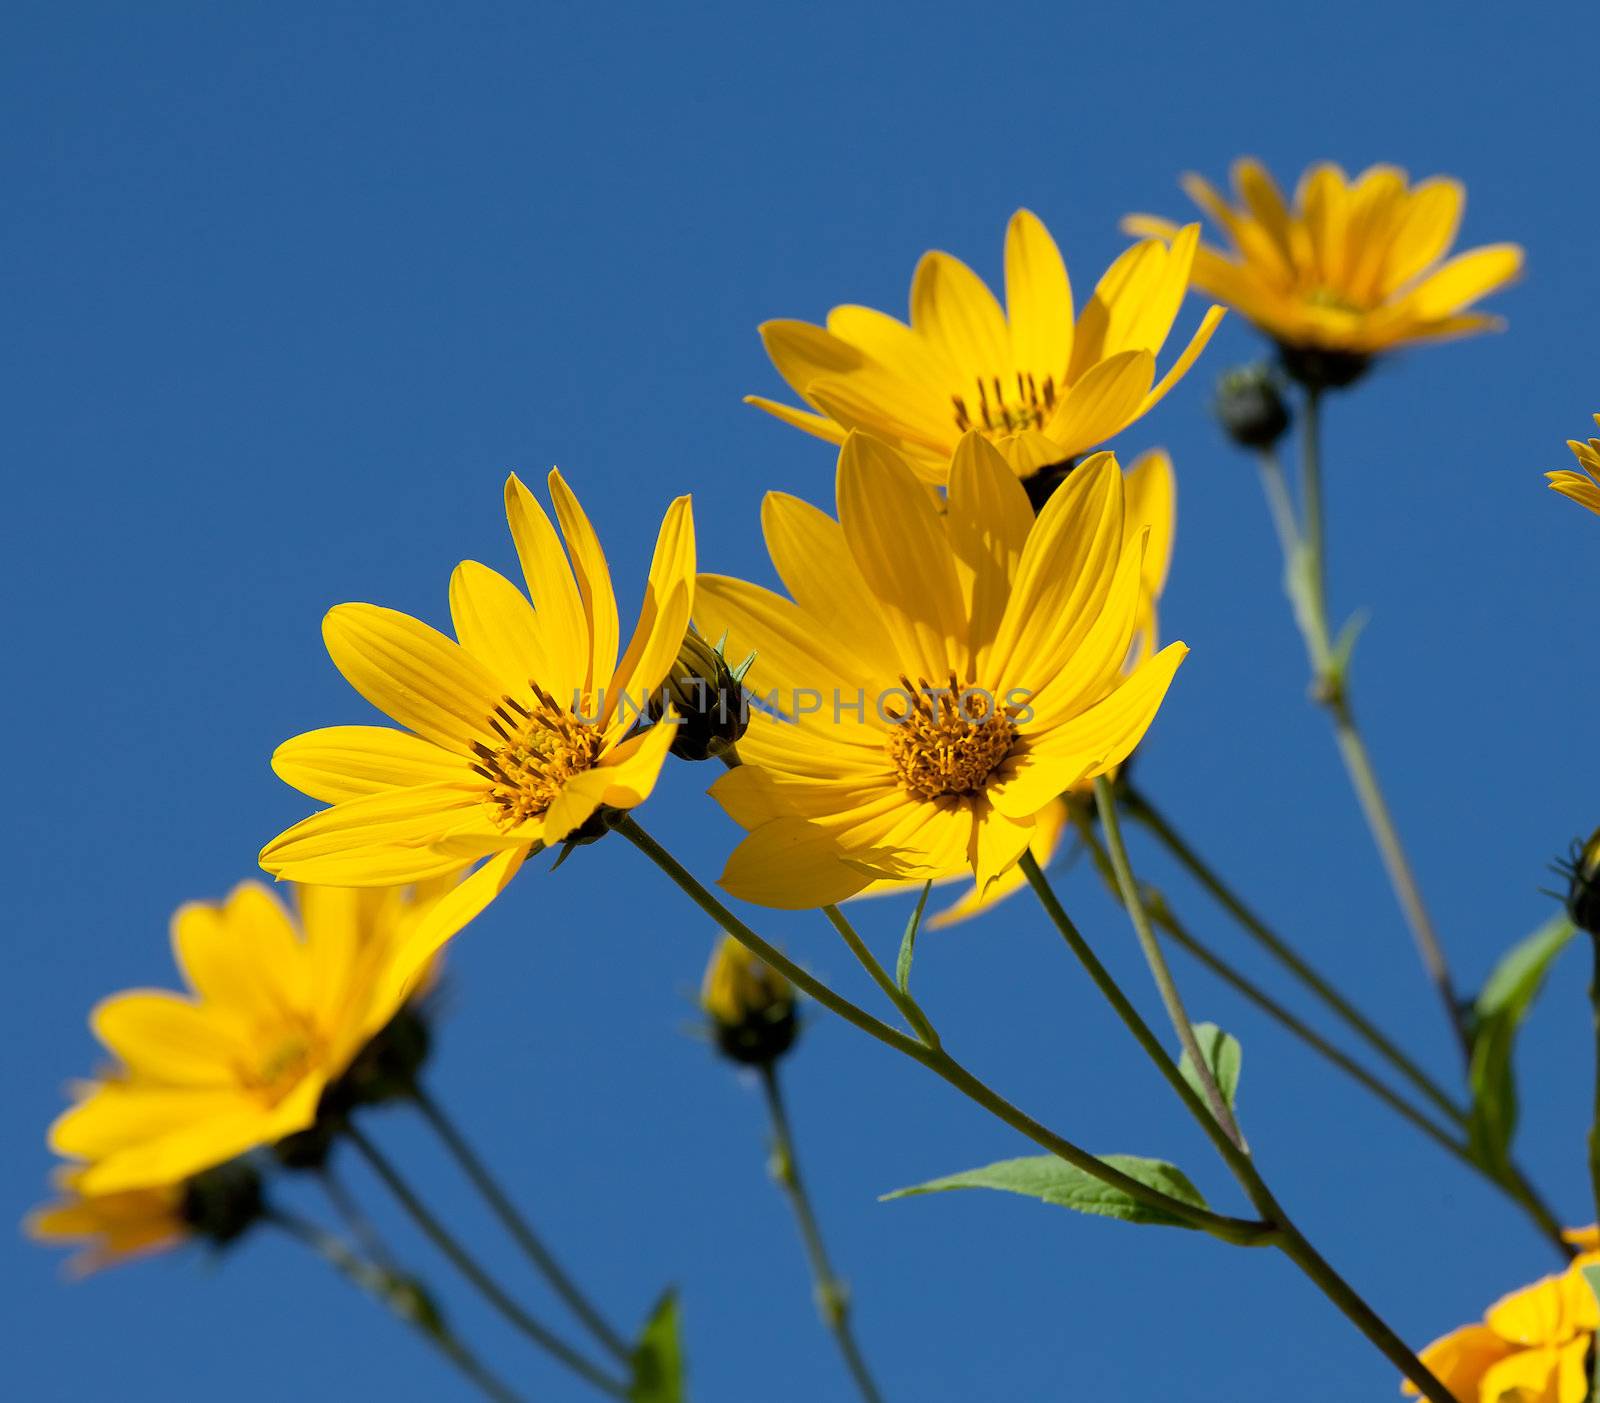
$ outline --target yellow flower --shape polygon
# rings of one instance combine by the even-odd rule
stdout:
[[[505,487],[507,517],[533,604],[506,578],[476,561],[459,564],[451,580],[449,603],[458,643],[405,614],[367,604],[344,604],[329,611],[322,630],[331,658],[355,690],[409,731],[377,726],[340,726],[309,732],[279,746],[272,767],[289,784],[332,806],[281,833],[260,854],[265,870],[298,881],[369,887],[419,881],[489,857],[452,898],[473,915],[489,903],[531,853],[577,835],[602,806],[628,810],[649,796],[676,731],[672,718],[639,735],[635,725],[675,661],[689,621],[695,570],[692,513],[687,496],[673,501],[661,525],[637,630],[618,661],[619,619],[606,559],[589,521],[558,471],[548,481],[567,550],[535,496],[513,475]]]
[[[1009,223],[1005,249],[1006,311],[972,270],[949,254],[929,251],[918,264],[910,293],[910,325],[862,306],[836,306],[822,328],[802,321],[770,321],[760,329],[777,371],[815,413],[753,395],[746,401],[829,442],[841,443],[849,430],[863,429],[896,447],[923,480],[943,485],[955,444],[971,429],[994,441],[1020,476],[1074,457],[1112,437],[1151,408],[1186,373],[1211,335],[1224,309],[1212,307],[1182,354],[1156,382],[1156,358],[1171,331],[1186,290],[1200,230],[1193,224],[1166,242],[1154,238],[1127,250],[1108,269],[1076,321],[1068,276],[1057,246],[1037,216],[1020,209]]]
[[[1158,449],[1142,456],[1124,475],[1125,508],[1124,549],[1136,549],[1141,536],[1145,541],[1138,628],[1128,659],[1129,668],[1154,653],[1158,636],[1157,606],[1169,571],[1174,536],[1176,484],[1170,458]],[[975,887],[929,922],[931,928],[943,928],[983,912],[1027,885],[1022,870],[1014,865],[982,893]],[[1048,866],[1069,823],[1068,802],[1057,796],[1037,816],[1030,850],[1041,868]],[[1074,787],[1074,793],[1085,796],[1092,793],[1092,781],[1084,780]]]
[[[220,905],[193,903],[179,909],[172,921],[172,946],[191,993],[136,989],[104,999],[91,1014],[91,1028],[117,1060],[117,1067],[81,1089],[83,1097],[50,1128],[51,1148],[65,1157],[89,1161],[74,1185],[82,1195],[167,1186],[312,1125],[324,1090],[392,1018],[411,989],[425,976],[430,955],[447,936],[459,907],[446,895],[415,900],[400,890],[301,887],[298,924],[262,883],[245,882]]]
[[[1545,474],[1551,488],[1600,515],[1600,438],[1593,438],[1586,443],[1569,439],[1568,444],[1582,471],[1566,469],[1550,471]],[[1595,423],[1600,428],[1600,414],[1595,414]]]
[[[879,880],[929,880],[972,871],[982,891],[1019,859],[1049,801],[1126,759],[1151,722],[1186,648],[1176,643],[1124,675],[1123,666],[1139,623],[1145,543],[1125,541],[1123,478],[1111,453],[1096,454],[1075,470],[1035,519],[1022,486],[994,446],[974,431],[963,438],[951,464],[948,507],[944,512],[904,458],[880,441],[852,432],[841,453],[837,477],[838,520],[784,494],[768,494],[762,511],[767,546],[793,601],[735,579],[703,575],[698,586],[700,620],[715,634],[727,629],[732,651],[757,654],[746,685],[786,720],[757,711],[739,750],[746,763],[718,779],[711,792],[747,833],[721,878],[730,893],[763,904],[797,909],[843,900]]]
[[[1467,1325],[1439,1339],[1422,1351],[1420,1358],[1461,1403],[1587,1403],[1589,1388],[1587,1358],[1600,1318],[1600,1307],[1581,1270],[1600,1261],[1600,1253],[1582,1255],[1564,1272],[1507,1295],[1489,1309],[1482,1324]],[[1567,1236],[1579,1245],[1595,1246],[1593,1229]],[[1416,1394],[1416,1386],[1406,1381],[1402,1392]]]
[[[792,1045],[798,1028],[795,991],[789,980],[732,937],[724,935],[717,945],[706,970],[700,1001],[710,1019],[721,1051],[734,1061],[762,1066],[774,1061]]]
[[[1392,166],[1374,165],[1351,182],[1337,165],[1322,162],[1304,172],[1291,211],[1267,170],[1253,158],[1237,160],[1232,172],[1238,204],[1232,207],[1212,185],[1193,173],[1183,178],[1184,189],[1229,238],[1234,256],[1202,245],[1194,257],[1193,286],[1234,308],[1282,346],[1365,357],[1410,343],[1468,334],[1500,326],[1499,319],[1465,309],[1512,280],[1522,268],[1523,250],[1509,243],[1476,248],[1441,263],[1454,241],[1466,193],[1458,182],[1437,176],[1408,187],[1406,173]],[[1134,235],[1172,237],[1177,226],[1163,219],[1138,214],[1125,219],[1123,229]]]
[[[84,1244],[81,1250],[68,1260],[68,1271],[79,1276],[136,1257],[171,1249],[185,1241],[191,1232],[183,1216],[183,1184],[91,1194],[81,1189],[82,1165],[60,1165],[52,1177],[58,1199],[31,1212],[24,1225],[29,1235],[40,1242]]]

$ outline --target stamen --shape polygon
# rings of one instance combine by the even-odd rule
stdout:
[[[904,674],[898,681],[912,700],[906,713],[888,718],[894,723],[887,741],[887,751],[903,786],[916,798],[928,801],[951,796],[969,796],[981,792],[1012,750],[1017,734],[1010,709],[994,709],[990,696],[977,689],[964,689],[952,670],[947,686],[936,689],[923,678],[915,687]]]
[[[505,830],[548,811],[569,779],[593,767],[603,743],[600,728],[584,724],[555,702],[554,698],[535,681],[528,684],[538,707],[533,710],[507,695],[486,722],[505,743],[496,750],[477,740],[470,747],[484,764],[471,767],[489,783],[486,797],[497,823]],[[513,718],[507,707],[514,709],[522,719]],[[496,718],[500,717],[511,723],[509,729]]]

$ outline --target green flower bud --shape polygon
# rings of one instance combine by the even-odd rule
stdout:
[[[748,710],[742,679],[755,659],[753,653],[736,667],[730,666],[723,653],[726,636],[713,645],[690,626],[676,660],[657,697],[651,699],[650,715],[659,720],[670,702],[676,714],[675,734],[670,753],[679,758],[693,761],[720,758],[731,752],[748,727]]]
[[[1214,411],[1226,432],[1240,446],[1255,449],[1270,447],[1288,430],[1291,421],[1289,411],[1279,390],[1276,376],[1270,367],[1258,364],[1233,369],[1224,375],[1218,385]]]
[[[1585,842],[1574,842],[1568,860],[1558,865],[1558,870],[1569,880],[1566,907],[1571,920],[1580,929],[1600,939],[1600,829]]]

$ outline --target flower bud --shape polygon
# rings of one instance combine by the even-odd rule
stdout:
[[[755,659],[753,653],[736,667],[730,667],[723,653],[726,635],[713,646],[690,625],[676,660],[657,697],[651,699],[649,715],[659,720],[670,701],[677,716],[671,753],[678,758],[697,761],[721,757],[731,752],[748,727],[748,713],[742,679]]]
[[[1363,353],[1325,349],[1313,346],[1297,346],[1279,342],[1278,347],[1280,364],[1288,375],[1298,383],[1313,391],[1344,388],[1361,378],[1371,366],[1372,356]]]
[[[721,1053],[729,1059],[746,1065],[763,1066],[773,1063],[791,1047],[799,1030],[795,992],[789,980],[729,935],[721,939],[706,970],[701,996],[702,1007],[709,1018]]]
[[[260,1178],[256,1170],[244,1159],[236,1159],[192,1176],[184,1185],[180,1214],[183,1221],[194,1235],[224,1246],[240,1237],[262,1216],[264,1207]]]
[[[1233,369],[1224,375],[1218,385],[1214,410],[1225,431],[1240,446],[1256,449],[1270,447],[1286,432],[1290,424],[1290,414],[1279,391],[1276,376],[1268,366],[1258,364]]]
[[[1569,861],[1560,865],[1559,869],[1569,882],[1566,905],[1570,918],[1578,928],[1600,939],[1600,829],[1585,842],[1574,842]]]

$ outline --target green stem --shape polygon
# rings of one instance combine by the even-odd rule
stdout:
[[[1129,785],[1122,794],[1122,808],[1153,835],[1181,865],[1239,925],[1242,930],[1273,957],[1449,1119],[1459,1125],[1466,1125],[1466,1113],[1433,1078],[1261,919],[1202,858],[1144,793]]]
[[[773,1174],[788,1199],[797,1222],[813,1279],[820,1316],[835,1340],[845,1365],[864,1403],[882,1403],[882,1397],[868,1369],[853,1332],[850,1316],[852,1304],[848,1287],[834,1272],[827,1254],[815,1213],[801,1175],[793,1138],[774,1062],[761,1065],[761,1079],[773,1136]]]
[[[1110,781],[1102,776],[1094,781],[1097,807],[1105,833],[1109,857],[1137,938],[1179,1042],[1189,1058],[1213,1117],[1238,1149],[1246,1153],[1244,1139],[1195,1036],[1192,1025],[1141,900],[1124,845]]]
[[[939,1047],[939,1038],[930,1021],[915,1000],[908,994],[903,992],[877,959],[848,919],[835,904],[822,907],[823,912],[858,960],[881,990],[889,997],[924,1043],[932,1047]]]
[[[1209,1136],[1264,1221],[1275,1225],[1274,1242],[1375,1347],[1379,1349],[1433,1403],[1454,1403],[1453,1396],[1376,1312],[1345,1282],[1296,1227],[1257,1169],[1230,1110],[1225,1123],[1217,1115],[1217,1106],[1229,1109],[1197,1045],[1165,957],[1155,937],[1123,845],[1110,782],[1101,777],[1095,781],[1097,804],[1106,834],[1108,853],[1128,913],[1166,1006],[1207,1098],[1202,1102],[1179,1074],[1181,1099]],[[1171,1080],[1172,1060],[1119,992],[1115,1005],[1150,1056]],[[1045,905],[1064,935],[1072,925],[1030,854],[1024,869],[1037,890],[1051,898]],[[1218,1123],[1225,1134],[1215,1133]]]
[[[495,1377],[451,1331],[415,1285],[390,1271],[364,1260],[338,1238],[311,1223],[273,1208],[266,1214],[268,1220],[316,1254],[357,1287],[371,1295],[404,1322],[418,1331],[493,1403],[520,1403],[520,1396]]]
[[[502,1317],[531,1341],[599,1391],[619,1399],[628,1398],[628,1386],[606,1374],[518,1305],[429,1211],[383,1153],[349,1120],[342,1125],[343,1132],[423,1233]]]
[[[362,1210],[352,1193],[334,1170],[330,1161],[325,1161],[317,1171],[317,1176],[329,1201],[359,1248],[372,1262],[385,1269],[395,1269],[395,1261],[375,1226]]]
[[[1362,1086],[1445,1151],[1508,1195],[1567,1259],[1573,1253],[1556,1218],[1520,1169],[1512,1164],[1501,1178],[1474,1159],[1466,1145],[1389,1085],[1328,1040],[1202,942],[1172,911],[1163,893],[1146,883],[1142,889],[1152,923],[1192,956],[1325,1059]],[[1109,859],[1086,817],[1075,820],[1084,844],[1113,893],[1121,895]]]
[[[413,1085],[410,1095],[416,1107],[524,1254],[573,1313],[605,1349],[625,1365],[631,1365],[632,1348],[587,1299],[488,1170],[485,1164],[436,1100],[421,1085]]]
[[[1102,1162],[1094,1155],[1048,1129],[987,1086],[942,1049],[929,1046],[880,1021],[831,989],[750,929],[628,814],[616,823],[614,830],[629,840],[726,933],[735,938],[819,1004],[870,1036],[926,1067],[996,1117],[1059,1158],[1152,1209],[1226,1241],[1242,1245],[1257,1245],[1270,1239],[1270,1229],[1260,1222],[1233,1218],[1196,1207],[1150,1187]]]
[[[1464,1061],[1470,1061],[1471,1039],[1464,1009],[1457,995],[1443,949],[1379,782],[1367,745],[1356,724],[1348,690],[1347,662],[1336,650],[1328,618],[1320,442],[1320,390],[1308,389],[1305,397],[1301,463],[1303,530],[1286,560],[1289,596],[1313,671],[1312,695],[1330,714],[1340,755],[1422,962],[1444,1010]],[[1262,451],[1264,463],[1277,462],[1271,448]]]

